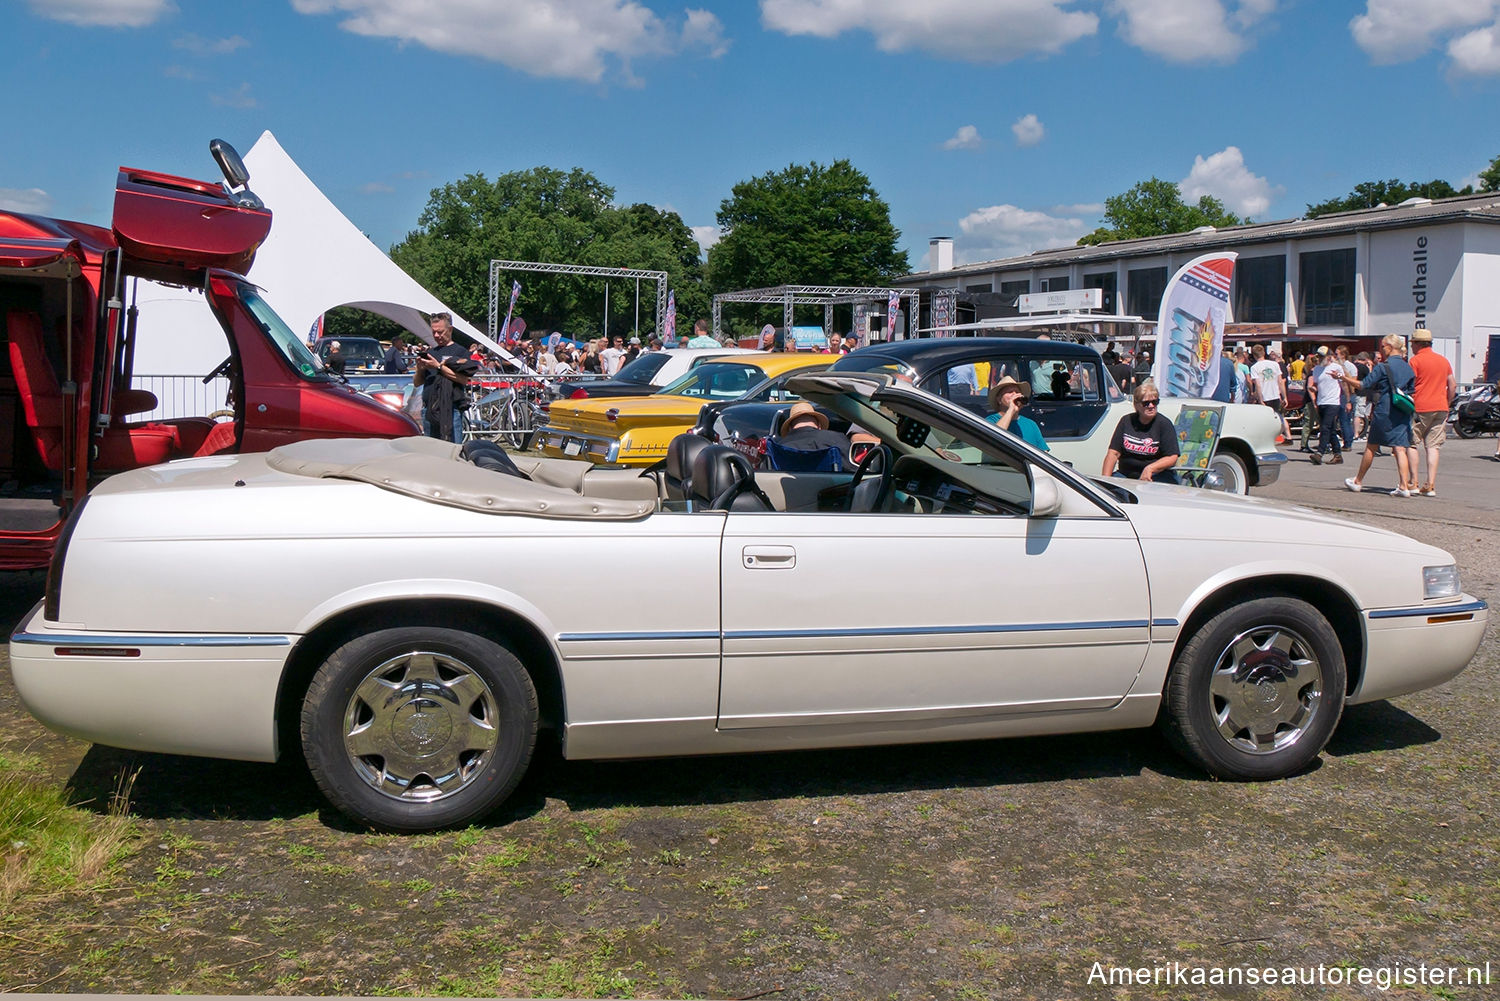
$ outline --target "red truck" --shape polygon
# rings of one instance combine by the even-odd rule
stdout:
[[[111,473],[175,459],[224,453],[264,451],[289,441],[318,437],[396,437],[420,433],[413,421],[334,381],[244,276],[271,227],[271,213],[247,187],[249,176],[234,148],[216,139],[209,146],[226,180],[208,183],[139,169],[119,168],[111,228],[0,210],[0,487],[0,570],[46,567],[67,517],[98,479]],[[226,357],[203,381],[227,377],[232,418],[217,420],[207,415],[158,420],[131,420],[158,407],[154,394],[131,387],[136,336],[135,284],[144,278],[200,290],[226,338]]]

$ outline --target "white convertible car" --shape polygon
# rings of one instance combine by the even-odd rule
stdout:
[[[324,794],[341,810],[371,827],[407,832],[475,821],[504,801],[525,771],[540,729],[554,732],[568,758],[690,754],[945,740],[1158,726],[1181,753],[1211,774],[1243,780],[1294,774],[1320,754],[1346,705],[1400,695],[1451,680],[1478,649],[1488,606],[1463,593],[1451,555],[1391,533],[1272,503],[1181,487],[1088,479],[947,401],[878,374],[798,376],[793,389],[881,437],[854,473],[757,473],[732,449],[686,435],[675,441],[664,470],[640,472],[420,439],[307,441],[264,454],[201,458],[120,474],[99,486],[69,522],[42,601],[10,638],[13,677],[26,706],[48,726],[100,743],[153,751],[270,761],[300,748]]]

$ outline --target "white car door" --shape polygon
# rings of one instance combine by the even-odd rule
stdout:
[[[1126,695],[1144,659],[1150,628],[1149,590],[1140,547],[1128,519],[1108,516],[1041,518],[985,514],[791,513],[729,513],[722,547],[722,660],[719,727],[732,728],[983,717],[1109,707]]]

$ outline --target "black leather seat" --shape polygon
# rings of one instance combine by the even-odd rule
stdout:
[[[677,501],[688,500],[693,462],[697,455],[712,444],[708,439],[694,433],[683,433],[673,438],[669,444],[665,461],[665,487],[668,500]]]
[[[722,445],[709,445],[694,456],[687,496],[699,510],[710,509],[733,511],[770,511],[775,509],[764,491],[755,483],[753,470],[748,460],[733,448]]]

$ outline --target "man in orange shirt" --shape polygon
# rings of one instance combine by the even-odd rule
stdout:
[[[1409,362],[1416,375],[1413,395],[1415,410],[1409,460],[1410,475],[1414,483],[1418,483],[1418,463],[1421,452],[1425,449],[1427,460],[1427,479],[1417,492],[1421,496],[1432,497],[1436,496],[1435,483],[1441,447],[1446,437],[1446,423],[1456,390],[1456,381],[1450,364],[1446,358],[1432,350],[1432,334],[1426,327],[1417,327],[1412,336],[1414,352]]]

